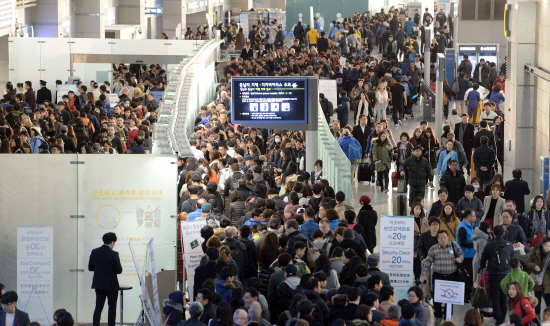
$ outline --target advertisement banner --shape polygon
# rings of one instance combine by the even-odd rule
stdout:
[[[188,280],[187,284],[190,298],[194,299],[192,291],[193,291],[195,270],[200,264],[200,260],[204,255],[202,249],[202,244],[204,240],[200,235],[200,231],[206,224],[206,220],[193,220],[195,221],[181,222],[182,242],[182,246],[185,254],[183,255],[184,259],[184,264],[187,274]]]
[[[411,216],[381,216],[380,237],[380,270],[388,274],[395,291],[396,301],[408,298],[407,290],[414,285],[413,260],[414,254],[414,218]]]
[[[326,79],[323,79],[319,80],[319,93],[323,93],[325,97],[326,98],[331,102],[332,102],[334,108],[338,107],[337,100],[338,99],[337,92],[337,81],[335,80]]]
[[[50,319],[53,314],[53,254],[54,250],[53,233],[53,226],[17,226],[17,291],[19,299],[17,304],[18,308],[28,313],[31,320],[39,322],[42,325],[50,325],[54,322]]]

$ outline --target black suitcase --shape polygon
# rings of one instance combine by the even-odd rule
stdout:
[[[358,182],[371,181],[372,174],[371,171],[369,164],[363,163],[361,164],[359,164],[357,168],[357,176]]]
[[[407,211],[408,206],[407,203],[407,196],[401,193],[395,193],[394,191],[392,200],[393,208],[393,216],[408,216]]]

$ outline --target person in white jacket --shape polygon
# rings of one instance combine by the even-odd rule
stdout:
[[[369,104],[367,98],[367,96],[365,92],[361,92],[360,95],[359,101],[357,106],[357,110],[356,121],[355,125],[359,125],[359,117],[364,114],[366,117],[367,115],[367,120],[369,121],[373,118],[371,113],[369,109]]]
[[[378,124],[381,120],[386,118],[386,109],[388,105],[389,99],[387,89],[387,84],[388,83],[382,82],[378,85],[378,87],[375,94],[376,104],[376,121]]]

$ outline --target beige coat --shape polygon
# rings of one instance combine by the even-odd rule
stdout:
[[[493,227],[497,225],[501,225],[503,224],[502,217],[501,217],[504,210],[506,210],[506,201],[503,197],[499,197],[497,201],[494,213],[493,222]],[[481,221],[483,221],[487,218],[487,214],[490,208],[491,200],[492,196],[489,195],[484,198],[484,211],[485,213]]]
[[[293,181],[291,182],[296,182],[297,178],[297,176],[298,175],[294,174],[286,177],[285,182],[286,183],[282,184],[281,185],[279,196],[280,194],[282,196],[285,192],[286,187],[287,183]],[[281,182],[282,183],[282,179]]]

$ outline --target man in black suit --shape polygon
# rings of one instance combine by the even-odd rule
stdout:
[[[474,148],[482,147],[481,146],[481,137],[486,135],[489,139],[488,146],[493,149],[496,154],[496,147],[494,135],[487,123],[488,122],[484,120],[480,121],[480,129],[475,135]]]
[[[472,150],[474,143],[475,138],[474,131],[474,125],[468,122],[468,114],[464,113],[462,115],[462,122],[455,125],[454,134],[455,132],[455,139],[459,141],[463,147],[466,155],[467,165],[467,172],[470,176],[471,158],[472,154]]]
[[[207,264],[199,266],[195,269],[194,281],[193,290],[193,298],[196,298],[200,289],[201,289],[204,282],[209,279],[215,279],[217,274],[215,268],[219,255],[219,251],[215,248],[208,248],[206,251],[206,255],[209,260]]]
[[[186,321],[181,321],[181,322],[176,325],[178,326],[208,326],[199,320],[203,314],[204,310],[202,305],[198,302],[192,302],[188,308],[189,312],[191,318],[190,318]]]
[[[115,326],[116,310],[119,286],[117,275],[122,273],[122,268],[118,252],[113,251],[117,238],[115,233],[110,232],[103,235],[102,239],[104,244],[100,247],[92,250],[90,257],[88,269],[94,272],[92,287],[96,293],[96,305],[93,316],[93,326],[99,326],[102,312],[106,299],[108,299],[108,326]]]
[[[250,42],[247,42],[245,48],[242,49],[240,57],[244,59],[245,60],[249,58],[253,58],[253,50],[250,46]]]
[[[50,90],[46,88],[46,81],[42,80],[40,80],[40,88],[37,92],[37,98],[36,103],[38,104],[42,104],[46,101],[52,102],[52,94]]]
[[[18,309],[17,308],[18,294],[14,291],[9,291],[2,295],[0,299],[1,305],[3,310],[0,313],[0,326],[27,326],[31,324],[28,314]]]

